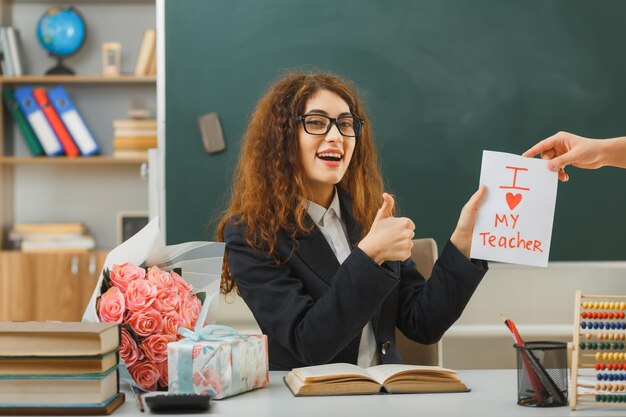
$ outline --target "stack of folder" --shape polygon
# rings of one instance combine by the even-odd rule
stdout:
[[[117,157],[147,157],[148,149],[157,147],[157,123],[156,119],[127,119],[125,120],[113,120],[114,133],[113,144],[113,155]]]
[[[78,111],[76,106],[63,86],[59,85],[49,89],[39,88],[34,89],[30,86],[24,85],[15,89],[5,88],[2,93],[6,105],[21,132],[30,151],[33,156],[47,156],[51,157],[65,155],[69,157],[84,156],[91,156],[100,153],[100,147]]]
[[[0,415],[35,415],[58,414],[73,415],[110,414],[124,402],[124,394],[119,392],[118,355],[120,336],[119,326],[115,323],[43,322],[0,322]]]

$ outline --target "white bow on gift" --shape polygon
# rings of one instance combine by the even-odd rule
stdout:
[[[179,328],[178,333],[185,337],[180,341],[189,341],[193,342],[204,341],[211,341],[235,337],[240,337],[242,336],[240,332],[230,327],[222,325],[209,325],[203,327],[200,329],[197,328],[193,331],[186,328]],[[224,333],[215,333],[220,330]]]

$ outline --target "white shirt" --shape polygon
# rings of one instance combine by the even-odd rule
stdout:
[[[324,236],[334,253],[340,264],[348,257],[351,252],[347,237],[347,232],[345,224],[341,217],[341,209],[337,191],[335,190],[334,197],[328,209],[309,200],[307,211]],[[357,362],[358,366],[365,368],[372,366],[378,365],[378,357],[376,353],[376,343],[371,322],[368,322],[364,328],[361,337]]]

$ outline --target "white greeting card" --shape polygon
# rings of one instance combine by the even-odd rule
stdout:
[[[557,173],[549,170],[546,161],[501,152],[483,151],[481,170],[480,183],[486,185],[487,193],[478,212],[473,234],[471,250],[471,257],[481,259],[526,265],[547,267],[548,262],[556,198],[558,178]]]

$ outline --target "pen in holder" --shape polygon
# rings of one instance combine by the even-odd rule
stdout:
[[[524,343],[513,321],[502,315],[501,317],[507,327],[510,331],[516,344],[514,346],[517,351],[518,377],[518,404],[526,406],[551,407],[567,405],[567,344],[559,342],[538,342]]]
[[[515,344],[517,355],[518,381],[518,404],[523,406],[548,407],[566,406],[568,402],[567,361],[567,343],[555,342],[536,341],[538,342],[527,342],[521,345]]]

